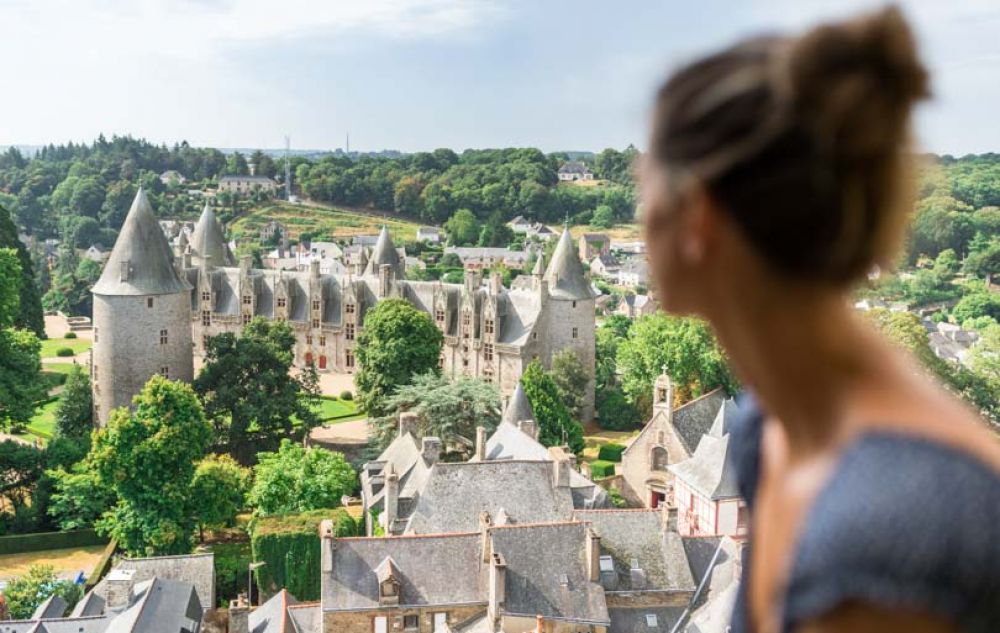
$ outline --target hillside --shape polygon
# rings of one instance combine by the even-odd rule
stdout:
[[[297,240],[302,233],[307,232],[319,240],[348,238],[355,235],[376,234],[382,225],[386,225],[397,242],[414,240],[419,223],[400,218],[349,210],[312,202],[299,204],[291,204],[280,201],[274,201],[253,209],[234,221],[229,227],[236,240],[256,234],[261,226],[274,219],[287,227],[290,239]]]

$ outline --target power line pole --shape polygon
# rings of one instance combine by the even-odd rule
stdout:
[[[290,202],[291,196],[291,183],[290,160],[290,138],[287,134],[285,137],[285,182],[286,200]]]

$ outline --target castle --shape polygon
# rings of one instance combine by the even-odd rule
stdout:
[[[527,364],[536,359],[548,367],[554,354],[568,347],[575,350],[590,376],[584,418],[593,414],[595,346],[595,292],[592,288],[568,231],[564,230],[547,267],[540,256],[531,274],[519,277],[507,290],[496,272],[484,283],[477,271],[465,271],[464,284],[405,280],[405,261],[384,227],[371,252],[347,275],[320,274],[316,261],[306,272],[254,269],[248,256],[237,263],[225,241],[222,227],[207,204],[189,240],[182,231],[172,247],[157,221],[144,190],[138,191],[100,278],[94,288],[92,384],[96,420],[105,425],[113,408],[129,405],[151,376],[158,373],[172,379],[193,380],[193,354],[203,354],[209,337],[225,332],[237,333],[255,316],[288,322],[295,335],[294,364],[300,368],[313,364],[319,371],[354,372],[356,365],[355,350],[366,312],[384,298],[402,298],[429,315],[445,335],[440,366],[445,375],[478,377],[497,385],[506,404]]]

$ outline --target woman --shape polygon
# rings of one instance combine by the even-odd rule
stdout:
[[[733,632],[1000,632],[1000,445],[981,419],[919,370],[914,360],[884,340],[850,305],[850,288],[876,267],[892,263],[912,204],[909,135],[910,107],[928,94],[927,73],[918,58],[910,29],[896,8],[846,22],[823,25],[800,36],[749,40],[694,62],[673,75],[658,93],[650,147],[642,178],[645,229],[651,264],[665,309],[710,320],[743,383],[754,393],[748,417],[733,434],[742,489],[751,510],[751,545],[733,618]]]

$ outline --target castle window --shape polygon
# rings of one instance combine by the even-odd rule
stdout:
[[[494,353],[494,347],[492,343],[485,343],[483,348],[484,350],[483,355],[484,361],[492,361]]]
[[[349,323],[345,325],[345,336],[346,340],[354,340],[355,336],[355,327],[353,323]]]
[[[439,356],[438,363],[438,367],[442,369],[444,368],[445,363],[445,359],[443,353]]]
[[[572,337],[573,339],[577,339],[578,337],[578,329],[577,327],[573,327],[572,330]]]
[[[168,331],[165,329],[161,329],[160,332],[160,338],[159,336],[160,345],[164,345],[168,343]]]
[[[101,418],[100,417],[100,405],[98,404],[94,404],[94,417],[97,419]]]
[[[346,367],[351,368],[355,367],[355,359],[354,354],[352,350],[345,350],[345,363]]]
[[[577,306],[577,301],[574,300],[572,303],[572,308],[576,308]]]
[[[248,306],[252,305],[252,295],[247,294],[242,296],[242,305]]]
[[[278,297],[277,300],[277,307],[281,308],[285,308],[287,303],[287,298],[285,297]]]
[[[92,368],[93,380],[95,384],[98,380],[98,366],[93,364]]]
[[[306,344],[308,345],[312,345],[313,341],[313,337],[311,335],[307,335],[306,338]]]
[[[419,620],[418,615],[404,615],[404,630],[417,630],[419,626]]]
[[[242,317],[242,324],[245,325],[249,324],[251,320],[252,316],[253,315],[247,314],[243,314]]]
[[[169,378],[169,368],[166,366],[162,367],[161,367],[159,372],[161,376],[165,378]]]
[[[152,297],[148,297],[146,301],[147,307],[148,308],[153,308],[154,300]]]
[[[468,339],[471,335],[471,315],[468,311],[462,314],[462,323],[463,337]]]
[[[435,311],[435,320],[440,323],[443,323],[445,319],[445,311],[442,309],[440,309]]]
[[[650,468],[654,471],[666,471],[668,466],[668,454],[665,448],[659,446],[655,446],[651,449],[650,460]]]
[[[494,320],[490,319],[486,319],[484,323],[484,329],[485,333],[491,335],[494,333],[494,329],[495,325]]]
[[[317,312],[320,308],[320,300],[313,300],[312,303],[312,310]]]
[[[207,349],[209,342],[209,336],[207,335],[203,335],[202,338],[202,346],[203,350],[207,350]]]
[[[203,291],[201,294],[201,299],[206,302],[211,301],[211,292],[209,291]]]
[[[344,308],[345,314],[354,314],[355,312],[355,304],[353,303],[347,303]]]
[[[493,372],[492,368],[485,368],[483,371],[483,379],[489,383],[493,383]]]
[[[93,342],[96,343],[98,342],[98,328],[94,326],[93,331]]]
[[[532,340],[537,340],[538,335],[537,332],[533,332],[532,335]]]
[[[315,318],[311,320],[311,327],[316,328],[320,327],[320,320],[317,318]]]
[[[201,312],[202,320],[202,326],[211,326],[211,312],[207,310]]]
[[[326,344],[326,337],[324,336],[320,336],[319,339],[319,345],[321,346],[325,346]]]

